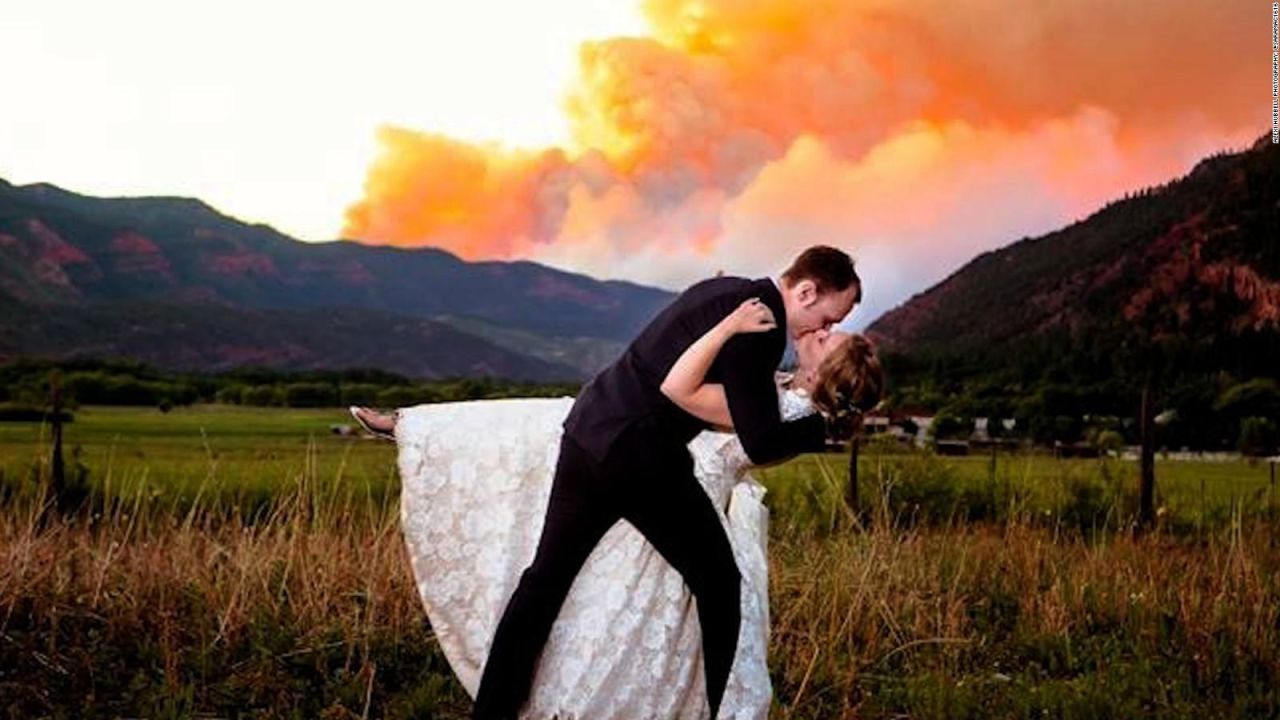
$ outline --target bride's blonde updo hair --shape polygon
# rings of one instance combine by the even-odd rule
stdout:
[[[884,375],[873,344],[863,335],[854,333],[838,349],[827,356],[820,365],[817,372],[818,380],[811,394],[811,400],[814,406],[827,415],[849,419],[856,426],[861,424],[864,415],[880,402],[884,389]]]

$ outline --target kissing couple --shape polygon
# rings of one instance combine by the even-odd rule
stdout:
[[[778,278],[717,277],[693,284],[654,317],[619,357],[584,386],[577,397],[486,400],[412,406],[384,414],[354,405],[350,410],[366,429],[398,443],[402,528],[420,598],[446,658],[474,702],[473,719],[767,718],[772,696],[768,667],[767,508],[750,468],[825,449],[828,438],[847,432],[883,395],[883,375],[873,347],[863,336],[831,330],[861,301],[861,283],[850,256],[835,247],[813,246],[802,252]],[[789,340],[797,363],[790,375],[777,372]]]

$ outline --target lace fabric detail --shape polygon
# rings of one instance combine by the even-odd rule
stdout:
[[[817,411],[812,404],[809,395],[803,390],[781,389],[779,394],[780,412],[783,420],[793,420],[813,414]]]
[[[418,592],[442,649],[466,691],[474,697],[495,627],[522,573],[532,559],[541,531],[559,450],[561,425],[574,400],[568,398],[516,399],[421,405],[399,409],[396,431],[401,488],[401,526]],[[694,599],[677,571],[626,521],[619,521],[605,534],[576,578],[544,647],[521,718],[569,720],[591,718],[707,718],[700,629]],[[740,639],[719,718],[767,719],[772,692],[768,671],[767,509],[763,503],[764,488],[747,474],[748,460],[736,435],[704,431],[690,443],[697,478],[720,513],[742,574]],[[803,415],[807,399],[779,394],[784,419]]]

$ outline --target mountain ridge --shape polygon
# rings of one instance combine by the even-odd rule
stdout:
[[[869,325],[865,332],[886,351],[989,352],[1050,331],[1073,335],[1105,330],[1116,323],[1132,322],[1135,303],[1148,296],[1158,296],[1165,309],[1188,318],[1192,310],[1171,289],[1170,282],[1205,307],[1203,311],[1225,312],[1230,302],[1251,294],[1264,300],[1237,312],[1257,315],[1256,321],[1274,322],[1269,297],[1280,297],[1280,257],[1275,238],[1280,236],[1280,148],[1269,143],[1269,132],[1245,150],[1216,153],[1201,160],[1185,176],[1115,199],[1082,219],[1038,237],[1026,237],[1000,248],[981,253],[926,290],[916,294]],[[1223,272],[1254,284],[1241,292],[1222,279]]]
[[[581,378],[593,373],[603,358],[610,359],[673,294],[627,281],[602,281],[527,261],[470,263],[440,249],[378,246],[343,240],[306,244],[263,224],[244,224],[197,199],[177,197],[94,198],[42,183],[19,186],[0,179],[0,295],[6,304],[45,309],[24,315],[26,322],[49,325],[43,337],[55,337],[58,324],[47,319],[62,312],[98,317],[103,322],[124,322],[118,313],[97,307],[111,302],[180,303],[192,314],[226,312],[232,309],[307,312],[330,308],[360,309],[386,314],[379,326],[407,316],[437,323],[436,332],[484,341],[466,346],[491,357],[464,363],[464,367],[505,366],[520,374],[544,375],[553,366]],[[0,352],[10,356],[34,350],[23,342],[24,333],[9,332]],[[45,351],[60,355],[77,351],[75,337],[45,344]],[[489,339],[479,338],[458,327],[468,321],[497,329]],[[533,362],[519,369],[506,354],[527,355]],[[584,350],[567,355],[555,349],[560,343]],[[529,344],[512,339],[531,335],[543,341]],[[314,316],[299,321],[316,329]],[[241,314],[247,323],[258,316]],[[4,324],[16,323],[12,312]]]

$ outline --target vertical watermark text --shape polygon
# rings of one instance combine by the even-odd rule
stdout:
[[[1271,15],[1272,23],[1271,39],[1272,43],[1272,106],[1271,110],[1272,132],[1272,144],[1280,144],[1280,76],[1278,72],[1280,68],[1280,2],[1273,2]]]

